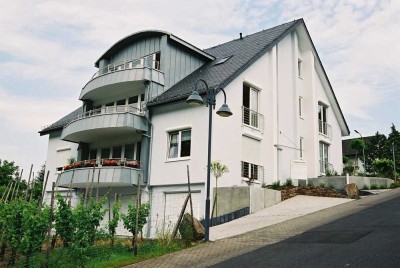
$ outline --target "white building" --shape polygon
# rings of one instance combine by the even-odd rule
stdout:
[[[233,116],[226,118],[213,116],[212,159],[219,160],[229,167],[230,172],[224,175],[218,186],[245,186],[260,187],[278,180],[284,182],[289,178],[295,181],[325,174],[329,170],[342,171],[342,150],[341,137],[349,135],[349,130],[327,76],[303,20],[300,19],[240,38],[205,50],[201,50],[168,32],[151,30],[135,33],[118,41],[96,61],[97,72],[82,89],[80,96],[84,106],[40,131],[40,135],[49,135],[49,143],[46,169],[50,171],[50,182],[58,180],[61,187],[73,187],[75,194],[85,193],[85,188],[92,182],[102,195],[111,187],[111,196],[115,193],[121,194],[126,208],[126,202],[136,191],[136,186],[140,183],[144,188],[143,198],[151,202],[151,228],[163,222],[174,224],[187,193],[187,165],[189,165],[194,200],[195,214],[198,218],[204,218],[204,210],[208,133],[208,108],[204,106],[193,108],[184,102],[193,90],[195,82],[200,78],[204,79],[210,88],[224,88]],[[72,156],[78,161],[90,160],[97,163],[97,167],[82,166],[67,170],[63,169]],[[217,97],[217,108],[223,103],[224,97],[221,92]],[[46,191],[52,191],[49,183]]]

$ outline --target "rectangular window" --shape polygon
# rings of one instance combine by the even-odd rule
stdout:
[[[255,180],[263,180],[264,178],[264,168],[261,166],[247,162],[243,161],[241,163],[241,176],[244,178],[246,178],[252,181]]]
[[[122,146],[113,146],[112,149],[112,158],[116,159],[120,159],[122,154]]]
[[[303,149],[304,151],[303,146],[303,141],[304,141],[303,137],[300,137],[299,142],[299,154],[300,158],[303,158]]]
[[[138,103],[138,96],[133,96],[135,97],[130,97],[128,100],[128,104],[133,104]]]
[[[124,157],[128,160],[135,160],[134,157],[134,148],[135,148],[134,144],[128,144],[130,145],[125,145],[125,152]]]
[[[303,99],[302,97],[299,97],[298,106],[299,104],[299,117],[302,117],[303,116],[302,109],[303,103],[302,105]]]
[[[329,159],[329,145],[325,143],[321,142],[319,143],[320,159],[320,173],[325,175],[330,168]]]
[[[302,60],[300,59],[298,59],[297,70],[298,68],[297,72],[298,70],[298,77],[300,77],[301,79],[302,75]]]
[[[259,126],[259,120],[258,115],[259,109],[259,91],[245,84],[243,84],[243,103],[242,101],[243,109],[243,116],[242,121],[244,124],[252,126],[258,128]]]
[[[327,107],[321,103],[319,103],[318,107],[318,111],[319,129],[319,133],[326,135],[328,134],[327,115]]]
[[[97,158],[97,149],[91,149],[90,152],[90,160],[96,160]]]
[[[101,151],[101,159],[109,159],[110,157],[110,148],[102,148]]]
[[[170,132],[169,135],[169,143],[168,154],[168,158],[173,158],[188,157],[190,156],[191,148],[191,129],[187,130],[183,130],[175,132]]]

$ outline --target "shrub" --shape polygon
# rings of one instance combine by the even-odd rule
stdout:
[[[328,184],[328,188],[330,189],[334,189],[334,185],[332,184]]]
[[[288,187],[292,187],[293,185],[293,183],[291,179],[289,178],[288,178],[285,183],[284,186]]]
[[[185,221],[183,220],[180,225],[179,227],[179,231],[180,233],[185,246],[188,247],[190,246],[192,241],[194,240],[193,229],[192,225],[190,221]]]
[[[390,188],[390,189],[394,189],[400,187],[400,183],[396,181],[397,182],[391,183]]]
[[[369,190],[369,188],[365,183],[362,189],[363,190]]]
[[[392,160],[386,159],[377,159],[373,161],[372,165],[373,169],[377,172],[378,175],[387,178],[393,178],[394,174],[393,167],[394,165]]]
[[[311,181],[307,181],[307,186],[310,187],[314,187],[313,182]]]
[[[271,185],[272,190],[273,189],[276,190],[280,190],[281,189],[281,185],[279,180],[275,182]]]
[[[380,189],[387,189],[387,186],[383,184],[381,186],[380,184]]]
[[[324,183],[320,183],[319,186],[319,187],[324,188],[325,186],[325,184]]]
[[[378,186],[376,184],[372,184],[370,188],[371,190],[374,189],[378,189]]]

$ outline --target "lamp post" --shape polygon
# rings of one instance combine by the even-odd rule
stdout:
[[[226,103],[226,95],[225,91],[221,88],[209,88],[205,80],[201,79],[198,79],[195,84],[195,87],[193,91],[186,101],[190,105],[195,107],[202,105],[204,101],[199,94],[197,90],[198,86],[201,82],[205,85],[206,91],[206,99],[205,97],[206,104],[209,108],[209,116],[208,139],[208,151],[207,174],[206,196],[205,211],[205,242],[209,241],[210,215],[210,187],[211,165],[211,148],[212,126],[212,110],[215,109],[216,101],[216,96],[221,90],[224,95],[224,104],[220,107],[216,113],[220,116],[224,117],[228,117],[232,115],[231,111]]]
[[[366,163],[365,152],[365,145],[366,145],[362,135],[361,134],[361,133],[356,130],[353,130],[358,134],[359,134],[364,143],[363,150],[363,159],[364,169],[365,175],[367,171],[366,170],[367,167]]]

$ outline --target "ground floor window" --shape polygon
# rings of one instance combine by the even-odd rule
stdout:
[[[171,159],[176,158],[189,157],[190,156],[191,148],[191,129],[185,129],[187,130],[183,130],[171,132],[168,133],[168,140],[169,138],[168,147],[168,158]]]
[[[241,163],[241,176],[244,178],[246,178],[252,181],[255,180],[263,180],[264,178],[264,170],[263,166],[243,161]]]
[[[319,143],[320,159],[320,173],[322,174],[326,174],[329,169],[330,164],[329,163],[329,145],[323,142],[321,142]]]

